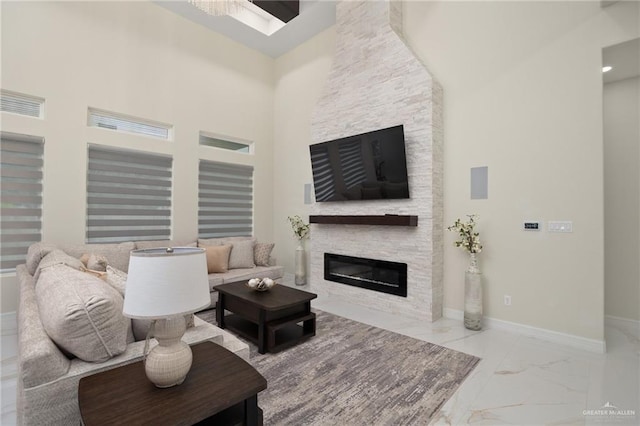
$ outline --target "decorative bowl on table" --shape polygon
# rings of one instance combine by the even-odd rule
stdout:
[[[249,280],[246,285],[250,288],[257,291],[266,291],[273,287],[276,283],[272,279],[268,278],[254,278]]]

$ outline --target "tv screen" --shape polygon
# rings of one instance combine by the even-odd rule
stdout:
[[[385,199],[409,199],[409,191],[403,125],[392,127],[321,143],[310,145],[310,150],[316,202]]]

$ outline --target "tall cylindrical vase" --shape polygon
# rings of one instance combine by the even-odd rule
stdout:
[[[476,253],[470,253],[470,264],[465,274],[465,288],[464,311],[464,324],[467,329],[474,330],[480,330],[482,326],[482,313],[483,315],[482,302],[483,297],[482,290],[482,276],[477,264]]]
[[[301,239],[299,239],[295,254],[295,285],[306,285],[306,258],[304,245],[304,241]]]

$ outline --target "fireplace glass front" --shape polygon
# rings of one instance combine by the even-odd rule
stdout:
[[[385,293],[406,297],[407,295],[407,264],[395,262],[325,253],[324,256],[324,276],[325,280],[332,281]]]

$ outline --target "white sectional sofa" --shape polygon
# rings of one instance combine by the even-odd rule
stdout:
[[[100,362],[83,360],[60,347],[48,334],[41,313],[49,310],[38,303],[52,303],[41,296],[42,288],[36,290],[37,280],[47,274],[38,268],[42,259],[56,249],[62,250],[69,258],[77,259],[88,253],[104,256],[110,266],[124,272],[128,270],[129,252],[134,249],[173,246],[196,246],[197,242],[154,241],[150,242],[132,242],[116,244],[60,245],[38,243],[31,246],[25,264],[19,265],[16,270],[20,288],[18,313],[19,369],[17,403],[19,424],[32,425],[64,425],[81,424],[77,398],[78,383],[81,378],[99,372],[142,360],[144,341],[134,341],[133,333],[127,332],[127,342],[121,341],[119,354]],[[188,328],[183,338],[189,344],[211,341],[220,344],[246,360],[250,357],[248,346],[231,334],[195,317],[193,326]],[[257,277],[270,277],[276,279],[282,276],[282,267],[274,266],[232,269],[225,273],[209,274],[212,305],[217,299],[215,286],[228,282]],[[65,282],[65,273],[78,277],[78,270],[55,260],[47,264],[55,268],[55,278],[60,282]]]

